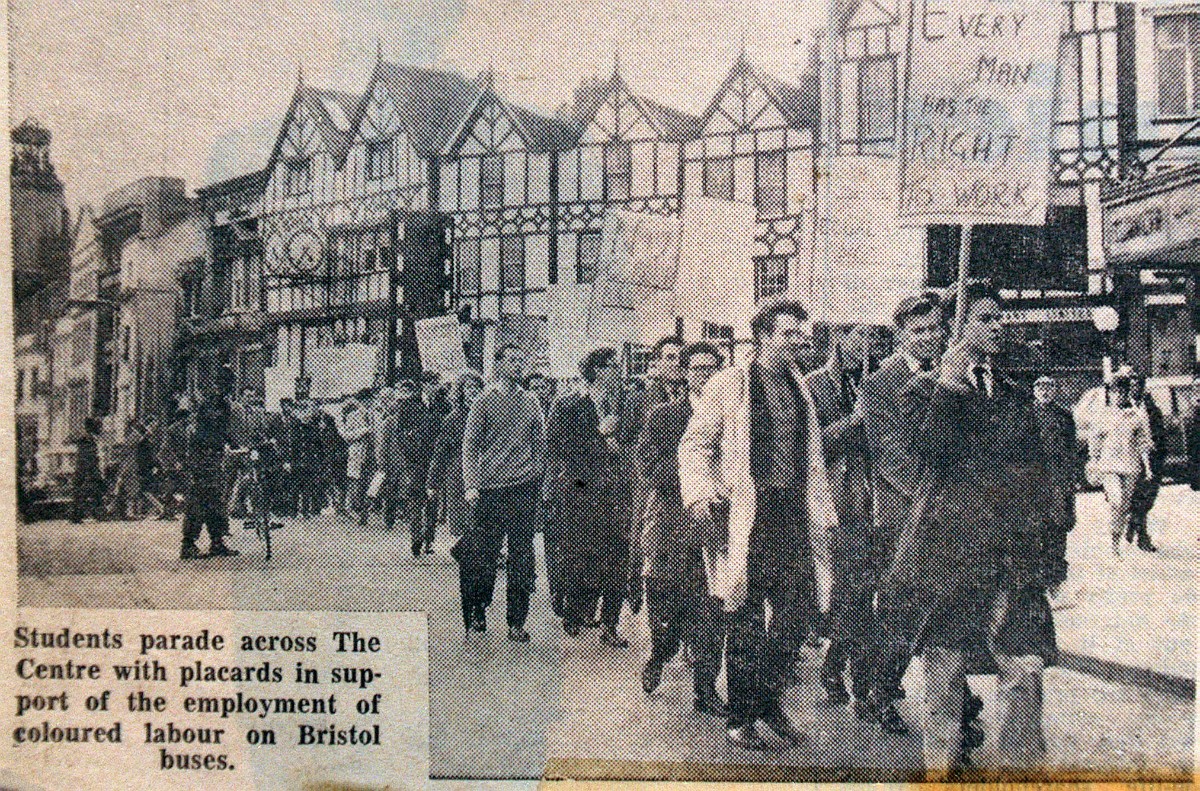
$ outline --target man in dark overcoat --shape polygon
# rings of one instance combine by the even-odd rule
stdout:
[[[651,654],[642,671],[643,690],[649,695],[658,688],[665,663],[672,658],[685,642],[693,649],[694,708],[700,712],[727,718],[728,710],[714,688],[720,668],[723,637],[720,600],[709,594],[700,544],[685,513],[680,493],[678,447],[693,413],[692,400],[700,398],[706,381],[723,366],[719,350],[702,341],[683,348],[682,363],[687,379],[687,395],[656,405],[647,415],[636,451],[638,471],[651,489],[644,522],[631,559],[632,592],[644,588],[651,635]]]
[[[556,401],[547,424],[547,449],[548,471],[545,492],[561,553],[563,589],[564,630],[573,637],[593,618],[598,598],[601,605],[602,643],[619,649],[629,645],[617,630],[628,584],[630,475],[624,464],[617,436],[622,410],[621,373],[615,350],[602,348],[589,353],[580,366],[588,390],[581,394],[566,394]]]
[[[870,664],[864,650],[872,632],[875,579],[871,542],[873,530],[871,496],[861,412],[857,406],[863,377],[879,354],[879,333],[870,326],[862,325],[851,328],[836,344],[827,364],[806,377],[820,424],[831,490],[838,516],[838,530],[831,538],[834,584],[828,629],[830,641],[820,676],[831,703],[842,704],[849,701],[843,675],[849,662],[853,692],[857,699],[866,699],[871,679]]]
[[[991,361],[1002,349],[1001,298],[985,285],[973,284],[964,289],[966,309],[958,340],[943,356],[936,375],[917,376],[903,394],[904,414],[919,427],[910,446],[924,468],[913,509],[898,539],[893,560],[879,587],[879,613],[885,634],[907,642],[924,657],[925,683],[922,742],[927,775],[940,780],[962,768],[963,693],[969,653],[985,644],[997,666],[997,768],[1006,771],[1036,770],[1044,763],[1045,745],[1042,727],[1043,669],[1057,658],[1052,616],[1046,596],[1044,541],[1045,461],[1030,393],[1002,374]]]
[[[436,438],[436,421],[420,397],[416,382],[411,379],[401,379],[396,386],[397,403],[393,412],[384,420],[380,430],[381,440],[376,449],[376,467],[384,472],[382,492],[385,528],[393,529],[398,512],[407,521],[410,531],[413,558],[422,556],[426,543],[432,543],[432,526],[425,522],[425,485],[433,443]]]
[[[1049,492],[1045,517],[1047,546],[1046,550],[1047,582],[1053,595],[1067,578],[1068,564],[1066,559],[1067,535],[1075,527],[1076,519],[1075,497],[1081,469],[1081,462],[1072,413],[1056,401],[1058,390],[1057,381],[1049,376],[1041,376],[1034,383],[1034,408],[1046,462],[1048,475],[1046,482]]]

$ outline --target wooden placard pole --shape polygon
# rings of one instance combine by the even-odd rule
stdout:
[[[969,268],[973,231],[973,224],[963,224],[961,231],[958,258],[956,293],[955,303],[956,309],[954,320],[954,338],[958,340],[961,336],[966,316],[966,288],[969,275]]]

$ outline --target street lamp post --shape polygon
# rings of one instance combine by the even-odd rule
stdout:
[[[1105,341],[1105,354],[1103,358],[1103,379],[1106,386],[1111,383],[1113,368],[1113,352],[1114,346],[1113,342],[1114,334],[1119,325],[1119,315],[1113,307],[1105,305],[1091,308],[1091,318],[1094,326],[1102,335]]]

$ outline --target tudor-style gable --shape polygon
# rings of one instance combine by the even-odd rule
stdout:
[[[603,143],[614,140],[653,140],[664,136],[651,120],[645,106],[630,91],[624,80],[615,73],[609,82],[608,88],[586,124],[580,138],[580,144]]]
[[[685,196],[700,196],[755,205],[758,216],[754,263],[754,299],[788,291],[808,252],[807,238],[812,229],[812,143],[819,103],[816,78],[805,74],[797,84],[789,84],[758,68],[742,53],[735,62],[710,103],[703,118],[703,134],[685,144],[684,156]]]
[[[266,170],[268,175],[264,208],[289,208],[326,199],[333,191],[334,174],[346,148],[349,138],[351,118],[356,112],[358,97],[340,92],[319,89],[299,84],[284,119]]]

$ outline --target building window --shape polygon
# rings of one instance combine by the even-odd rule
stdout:
[[[509,236],[501,238],[500,251],[500,286],[502,291],[522,291],[525,287],[525,252],[523,236]]]
[[[788,258],[784,256],[764,256],[753,258],[755,285],[755,301],[786,292],[788,288]]]
[[[880,142],[892,140],[895,136],[896,88],[895,59],[890,56],[862,60],[859,70],[858,100],[859,140],[863,142]]]
[[[722,158],[706,159],[704,163],[703,182],[703,193],[706,197],[729,201],[733,201],[734,191],[734,170],[732,156]]]
[[[601,233],[597,231],[588,231],[579,233],[578,240],[576,274],[576,283],[591,283],[595,281],[598,273],[601,245]]]
[[[1175,14],[1155,17],[1155,44],[1158,91],[1158,113],[1165,117],[1184,117],[1200,112],[1200,87],[1197,83],[1197,78],[1200,73],[1200,14]]]
[[[231,311],[244,311],[256,308],[258,304],[259,283],[261,276],[261,256],[256,254],[247,254],[234,259],[230,263],[230,274],[228,306]]]
[[[21,403],[24,399],[24,388],[25,372],[21,369],[17,370],[15,390],[16,388],[16,402]]]
[[[785,151],[772,151],[770,152],[761,152],[756,156],[755,201],[759,216],[763,218],[781,217],[787,213],[787,195],[786,186],[787,164]]]
[[[467,238],[457,241],[457,251],[459,290],[460,294],[478,294],[480,290],[481,270],[480,239],[476,238]]]
[[[73,365],[79,365],[83,363],[88,359],[92,344],[91,327],[90,323],[84,323],[73,328],[72,337],[72,353],[71,357]]]
[[[377,180],[393,175],[395,165],[393,140],[376,140],[368,141],[366,145],[366,168],[368,180]]]
[[[284,172],[285,193],[289,195],[303,194],[311,191],[312,177],[312,157],[304,157],[286,160]]]
[[[604,145],[604,179],[605,197],[607,201],[628,199],[631,194],[632,167],[631,144],[627,141],[612,141]]]
[[[480,207],[502,207],[504,200],[504,186],[503,157],[498,154],[490,154],[481,158],[480,165]]]

